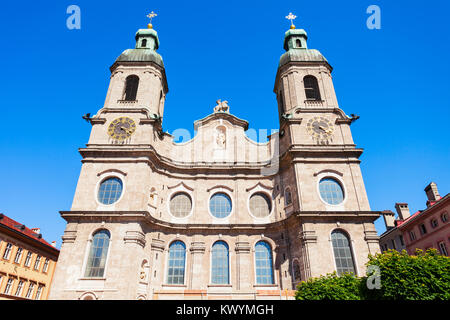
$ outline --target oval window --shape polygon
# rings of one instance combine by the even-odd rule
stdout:
[[[343,202],[344,199],[344,195],[342,187],[340,183],[334,179],[330,178],[323,178],[319,183],[319,189],[321,198],[327,203],[331,205],[337,205]]]
[[[269,216],[271,212],[272,207],[271,206],[271,202],[269,198],[266,194],[262,193],[255,193],[255,194],[251,196],[249,206],[250,206],[250,210],[253,216],[259,218],[263,218]]]
[[[230,215],[232,208],[231,200],[227,194],[223,193],[216,193],[211,197],[210,202],[210,211],[213,216],[217,218],[224,218]]]
[[[122,181],[118,178],[116,177],[112,177],[114,178],[109,178],[104,180],[100,185],[98,195],[98,201],[103,204],[108,205],[115,203],[120,197],[122,193],[123,187]]]
[[[178,193],[173,196],[172,197],[170,201],[170,211],[173,216],[179,218],[183,218],[189,215],[192,209],[192,203],[191,199],[189,195],[185,193]]]

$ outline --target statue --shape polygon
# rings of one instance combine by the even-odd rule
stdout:
[[[216,101],[217,104],[215,108],[214,109],[214,113],[219,112],[225,112],[229,113],[229,110],[228,101],[222,101],[221,103],[221,99],[220,99]]]

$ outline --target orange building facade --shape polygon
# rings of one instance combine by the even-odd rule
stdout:
[[[48,296],[50,287],[59,253],[59,250],[55,248],[53,244],[49,244],[43,239],[39,229],[30,229],[25,226],[0,213],[0,300],[46,300]]]

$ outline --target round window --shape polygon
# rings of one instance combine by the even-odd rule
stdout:
[[[109,178],[104,180],[100,185],[98,195],[98,201],[103,204],[108,205],[115,203],[120,197],[122,193],[123,187],[122,181],[118,178],[116,177],[112,177],[114,178]]]
[[[271,204],[271,202],[269,198],[266,194],[262,193],[255,193],[255,194],[251,196],[249,205],[252,215],[258,218],[263,218],[269,216],[272,209]]]
[[[342,187],[340,183],[334,179],[330,178],[323,178],[319,183],[319,189],[321,198],[327,203],[331,205],[337,205],[343,202],[344,198],[344,193]]]
[[[179,218],[183,218],[189,215],[192,209],[192,203],[191,199],[189,195],[185,193],[178,193],[173,196],[172,197],[170,201],[170,211],[173,216]]]
[[[210,211],[213,216],[217,218],[224,218],[230,215],[232,208],[231,200],[227,194],[223,193],[216,193],[211,197],[210,202]]]

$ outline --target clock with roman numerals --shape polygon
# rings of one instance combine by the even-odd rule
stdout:
[[[117,141],[123,141],[131,137],[131,135],[135,132],[136,128],[136,124],[135,124],[134,120],[128,117],[120,117],[111,122],[111,123],[108,128],[108,135],[113,139]]]
[[[334,133],[334,126],[328,118],[322,116],[318,116],[313,118],[308,121],[307,126],[307,130],[312,137],[321,143],[325,143],[329,142],[332,138]]]

